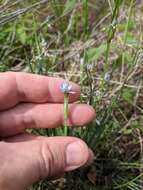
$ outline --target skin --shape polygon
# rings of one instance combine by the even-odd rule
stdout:
[[[65,80],[58,78],[53,78],[25,73],[6,72],[0,74],[0,189],[5,190],[23,190],[35,182],[45,178],[51,179],[62,176],[66,171],[70,171],[90,163],[93,159],[93,153],[82,140],[74,137],[48,137],[36,136],[26,133],[24,129],[31,128],[54,128],[62,126],[63,122],[63,94],[60,90],[60,86]],[[68,123],[71,127],[76,126],[80,126],[88,123],[95,118],[95,114],[94,110],[91,106],[84,104],[77,104],[80,94],[80,87],[74,83],[70,83],[72,86],[72,90],[76,92],[74,95],[70,94],[69,119]]]

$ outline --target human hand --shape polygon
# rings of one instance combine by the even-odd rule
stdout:
[[[91,151],[83,141],[74,137],[45,137],[32,135],[23,131],[28,128],[53,128],[61,126],[63,123],[63,95],[60,91],[60,86],[64,81],[63,79],[47,77],[25,73],[19,73],[7,72],[0,74],[0,149],[0,189],[5,190],[22,190],[37,181],[46,178],[51,178],[61,176],[66,171],[70,171],[86,164],[92,160],[93,156]],[[71,103],[69,107],[69,126],[81,126],[91,121],[96,116],[93,108],[88,105],[72,103],[78,100],[80,93],[80,87],[72,82],[73,91],[77,92],[73,95],[71,94],[69,99]]]

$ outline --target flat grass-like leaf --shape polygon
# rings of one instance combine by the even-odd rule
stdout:
[[[104,43],[105,44],[101,44],[99,47],[95,48],[89,48],[86,53],[88,62],[91,62],[96,60],[100,58],[102,54],[106,51],[107,45]]]

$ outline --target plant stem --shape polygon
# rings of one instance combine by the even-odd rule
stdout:
[[[68,134],[68,123],[67,125],[68,119],[68,105],[69,95],[70,94],[66,93],[64,95],[64,135],[67,136]]]
[[[129,8],[128,17],[127,22],[125,28],[124,36],[123,41],[124,48],[126,47],[127,40],[127,36],[129,27],[129,24],[131,16],[133,6],[134,0],[131,0]],[[123,75],[125,62],[125,49],[124,50],[123,48],[122,59],[122,64],[121,77],[121,81],[123,79]]]
[[[109,0],[108,0],[109,8],[110,8],[110,12],[113,14],[112,2]]]
[[[88,20],[88,15],[89,17],[88,12],[89,12],[88,7],[88,0],[83,0],[83,11],[84,25],[84,34],[87,38],[88,34],[89,27]]]
[[[121,4],[121,0],[117,0],[116,4],[115,4],[114,8],[111,9],[114,10],[110,13],[112,13],[112,20],[111,18],[112,22],[110,23],[112,23],[109,27],[107,38],[107,47],[105,55],[105,72],[107,72],[109,68],[109,64],[108,62],[110,50],[112,40],[114,37],[116,30],[116,24],[115,22],[115,26],[113,26],[114,22],[118,21],[117,20],[119,12],[119,11]]]

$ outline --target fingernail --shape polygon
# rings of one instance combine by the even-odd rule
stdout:
[[[77,142],[74,142],[68,145],[66,149],[66,165],[67,163],[66,171],[69,171],[77,168],[80,167],[86,163],[89,157],[89,152],[87,147],[84,143],[80,141],[75,141]]]

